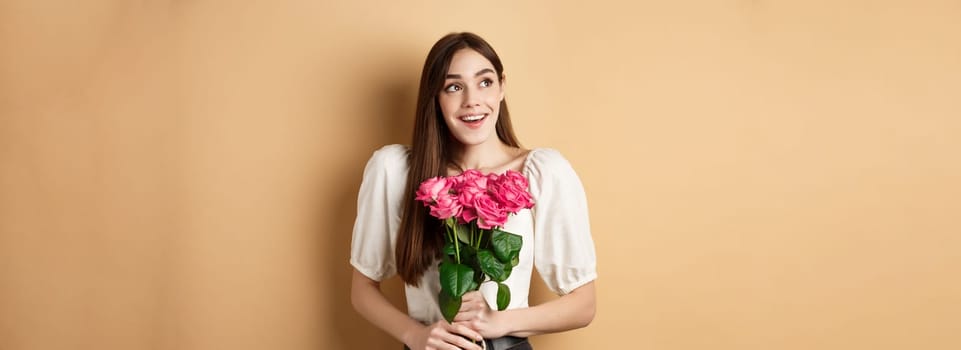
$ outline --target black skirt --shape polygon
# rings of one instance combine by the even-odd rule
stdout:
[[[534,350],[527,338],[522,338],[510,336],[505,336],[500,338],[490,339],[485,339],[486,347],[487,350]],[[410,350],[407,346],[403,346],[405,350]]]

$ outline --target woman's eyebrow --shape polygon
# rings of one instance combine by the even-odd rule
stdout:
[[[485,73],[494,73],[494,70],[493,70],[489,68],[485,68],[475,73],[475,77],[481,75]],[[458,79],[462,78],[461,75],[457,74],[447,74],[446,77],[448,79]]]

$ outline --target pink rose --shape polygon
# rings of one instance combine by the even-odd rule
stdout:
[[[480,172],[474,169],[469,169],[458,175],[449,177],[450,180],[453,184],[453,189],[457,192],[459,192],[464,183],[468,181],[483,176]]]
[[[478,218],[477,212],[475,208],[471,205],[470,207],[463,205],[461,213],[458,217],[458,223],[463,224],[469,223],[469,222]]]
[[[452,185],[448,178],[442,177],[434,177],[423,181],[420,185],[415,195],[415,200],[422,201],[426,207],[436,201],[441,194],[445,194],[449,192]]]
[[[475,169],[468,169],[458,176],[463,178],[466,179],[474,179],[482,177],[484,177],[483,173]]]
[[[486,177],[476,169],[470,169],[457,176],[459,180],[457,187],[457,194],[459,203],[463,206],[463,210],[458,218],[458,223],[465,224],[478,218],[477,212],[474,206],[475,200],[481,197],[488,197],[487,190],[488,183]]]
[[[461,204],[466,207],[474,207],[474,202],[478,197],[487,196],[488,188],[488,178],[481,176],[476,176],[470,175],[463,178],[457,190]],[[468,170],[469,173],[472,170]],[[474,172],[479,173],[475,170]]]
[[[462,207],[457,198],[458,197],[446,192],[442,192],[436,199],[434,203],[430,205],[430,214],[438,219],[445,220],[452,217],[456,217],[462,213]]]
[[[458,194],[461,204],[467,207],[473,207],[475,200],[480,197],[484,197],[488,196],[488,191],[486,187],[482,188],[475,186],[463,186]]]
[[[533,207],[533,202],[529,193],[524,190],[519,190],[511,186],[491,186],[491,197],[507,212],[512,213],[516,213],[523,209]]]
[[[477,226],[482,229],[490,229],[494,227],[502,227],[506,222],[508,218],[508,213],[494,200],[488,196],[475,198],[474,207],[478,216]]]
[[[491,195],[506,212],[511,213],[516,213],[522,209],[532,208],[534,204],[532,197],[527,188],[527,179],[519,173],[514,171],[509,171],[504,175],[499,177],[497,181],[490,184],[489,191]]]
[[[483,190],[486,190],[488,185],[488,178],[484,176],[479,172],[475,170],[469,170],[464,173],[464,180],[461,186],[462,191],[466,188],[471,188]]]
[[[511,170],[508,170],[502,177],[502,181],[508,182],[521,189],[527,190],[529,184],[527,179],[524,175],[519,172]]]

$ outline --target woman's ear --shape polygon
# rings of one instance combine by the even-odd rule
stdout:
[[[500,92],[499,101],[503,101],[505,97],[505,95],[506,75],[502,74],[501,73],[499,85],[500,84]]]

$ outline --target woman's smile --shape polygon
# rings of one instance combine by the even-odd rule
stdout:
[[[464,115],[460,117],[460,120],[465,123],[467,127],[473,129],[477,129],[481,127],[487,118],[487,112],[482,114],[476,114]]]

